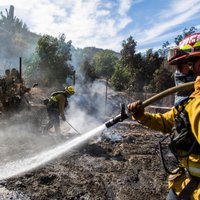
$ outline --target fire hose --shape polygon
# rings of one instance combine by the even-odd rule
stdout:
[[[189,82],[187,83],[172,87],[166,90],[151,97],[143,102],[142,101],[142,105],[144,108],[161,99],[167,96],[180,91],[185,90],[193,89],[194,87],[194,82]],[[108,121],[105,124],[106,127],[108,128],[116,124],[116,123],[124,121],[124,120],[129,118],[129,116],[126,111],[125,104],[121,104],[121,113]]]

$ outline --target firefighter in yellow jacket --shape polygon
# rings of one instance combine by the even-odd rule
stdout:
[[[67,99],[72,95],[74,95],[75,91],[73,86],[67,86],[69,87],[65,87],[64,91],[58,91],[51,94],[51,95],[45,104],[47,105],[47,111],[49,119],[49,121],[45,127],[43,133],[47,133],[49,129],[53,127],[54,125],[55,131],[55,132],[59,134],[61,133],[60,126],[60,121],[59,117],[61,116],[62,120],[65,121],[66,119],[64,113],[65,108],[68,106],[68,101]]]
[[[176,65],[176,69],[175,78],[181,78],[176,83],[180,84],[187,81],[192,81],[192,77],[195,79],[194,90],[189,96],[183,95],[177,101],[174,107],[169,111],[163,114],[157,112],[156,114],[145,112],[141,101],[137,101],[129,104],[128,109],[132,114],[133,119],[150,128],[165,133],[169,133],[171,138],[171,142],[169,145],[170,149],[177,159],[178,161],[178,167],[176,171],[173,171],[169,177],[169,192],[166,200],[175,200],[179,199],[184,200],[192,199],[196,200],[200,200],[200,34],[197,33],[189,36],[180,43],[178,48],[173,56],[169,60],[169,64]],[[176,77],[177,72],[180,74]]]

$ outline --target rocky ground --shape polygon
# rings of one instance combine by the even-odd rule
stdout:
[[[47,164],[18,176],[0,181],[0,200],[10,199],[15,200],[93,200],[142,200],[146,199],[155,200],[161,200],[166,198],[167,190],[167,175],[163,169],[160,159],[159,153],[158,142],[163,136],[161,133],[150,130],[133,121],[126,120],[104,131],[102,135],[91,139],[78,147],[74,148],[64,155],[53,160]],[[43,136],[43,140],[52,145],[58,145],[63,143],[68,137],[55,139],[55,136]],[[3,156],[2,150],[0,155]]]

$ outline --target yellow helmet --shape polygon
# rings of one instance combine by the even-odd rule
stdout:
[[[66,94],[67,93],[70,95],[74,95],[75,91],[73,86],[68,86],[67,88],[66,86],[64,90]]]

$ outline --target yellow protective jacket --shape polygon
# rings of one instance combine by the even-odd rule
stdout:
[[[177,115],[178,115],[178,111],[177,111],[174,106],[171,110],[163,114],[158,113],[154,114],[149,113],[145,112],[145,115],[140,118],[141,119],[136,119],[143,123],[146,126],[152,129],[163,132],[164,133],[170,133],[172,132],[172,128],[174,125],[174,120]],[[195,90],[190,97],[189,101],[186,106],[185,108],[188,114],[189,119],[191,126],[192,131],[195,137],[199,144],[200,144],[200,77],[199,75],[195,82]],[[200,178],[200,155],[191,154],[189,157],[179,159],[181,166],[185,168],[189,171],[191,175],[196,176]],[[186,175],[187,174],[179,174],[175,175],[170,175],[169,178],[169,188],[172,188],[178,194],[180,193],[190,180]],[[198,200],[200,199],[200,183],[198,187],[195,191],[194,191],[192,196],[191,199]]]
[[[65,118],[64,112],[65,108],[67,105],[67,100],[64,94],[65,93],[59,93],[55,95],[52,95],[50,98],[50,99],[58,104],[58,111],[63,119],[64,118]]]

